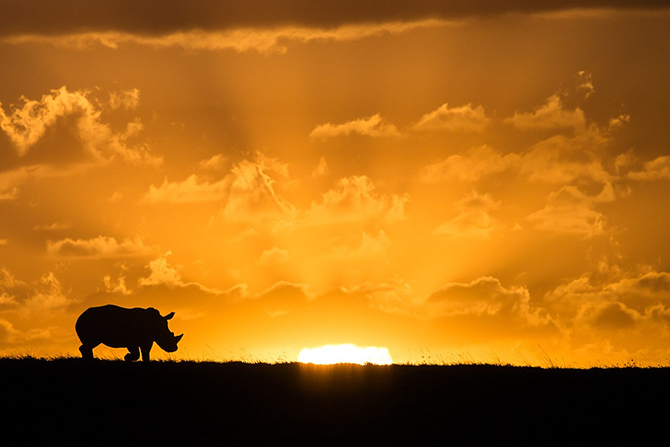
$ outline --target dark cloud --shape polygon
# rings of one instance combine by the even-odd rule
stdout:
[[[272,27],[292,25],[307,27],[329,28],[347,24],[376,23],[394,21],[411,21],[431,18],[446,19],[457,19],[472,16],[483,16],[507,13],[524,13],[547,12],[579,8],[642,9],[659,9],[668,7],[667,0],[547,0],[540,2],[533,0],[510,0],[502,2],[497,0],[417,0],[410,2],[399,0],[330,0],[315,2],[311,0],[253,0],[243,1],[190,0],[7,0],[0,3],[0,35],[44,34],[49,35],[94,32],[116,31],[150,35],[158,35],[197,29],[208,31],[249,27]]]
[[[634,313],[621,304],[619,303],[611,303],[601,310],[598,314],[594,322],[595,327],[613,330],[632,328],[635,324]]]

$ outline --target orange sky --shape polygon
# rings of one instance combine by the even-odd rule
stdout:
[[[300,0],[216,3],[210,0],[164,4],[156,1],[55,1],[3,1],[0,13],[0,225],[0,354],[74,355],[79,345],[73,325],[85,308],[108,303],[177,312],[170,329],[185,334],[176,357],[199,359],[295,360],[301,348],[340,343],[388,347],[395,361],[499,360],[522,364],[592,365],[631,361],[665,365],[670,355],[670,183],[670,61],[670,11],[660,2],[511,2],[502,7],[496,2],[338,2],[331,8]]]

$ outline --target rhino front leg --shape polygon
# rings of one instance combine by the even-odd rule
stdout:
[[[153,341],[151,344],[144,345],[140,347],[142,355],[142,361],[145,362],[149,362],[150,360],[150,351],[153,345]]]
[[[128,349],[129,353],[124,356],[124,360],[130,362],[134,361],[139,359],[140,355],[140,351],[138,347],[128,347]]]
[[[83,359],[90,360],[94,359],[93,352],[93,347],[95,346],[89,346],[82,344],[79,348],[79,350],[81,354]]]

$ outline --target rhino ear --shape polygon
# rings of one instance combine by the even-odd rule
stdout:
[[[167,315],[164,317],[163,317],[164,319],[168,320],[172,319],[175,314],[175,312],[171,312],[171,313]]]

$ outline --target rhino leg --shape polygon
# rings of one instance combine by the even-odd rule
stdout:
[[[93,352],[93,347],[95,346],[89,346],[82,344],[79,348],[79,350],[81,354],[83,359],[90,360],[94,359]]]
[[[153,345],[153,341],[151,344],[141,346],[142,360],[144,362],[149,362],[150,360],[150,351]]]
[[[124,360],[130,362],[137,360],[140,356],[140,352],[138,347],[128,347],[128,349],[129,353],[124,356]]]

